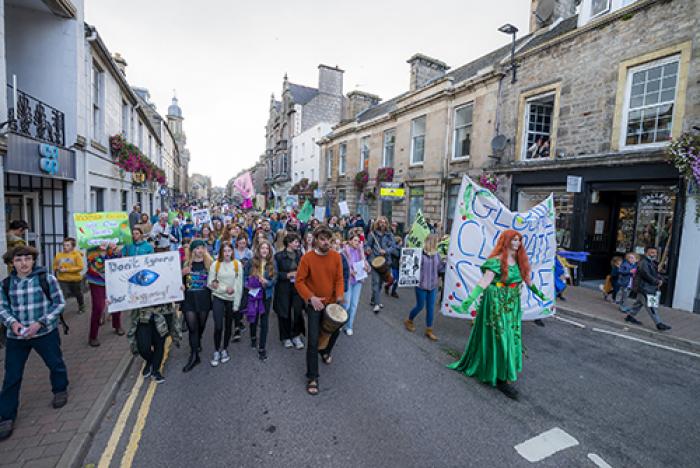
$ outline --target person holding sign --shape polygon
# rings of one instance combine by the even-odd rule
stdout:
[[[114,258],[120,258],[121,254],[116,244],[104,242],[98,246],[87,251],[87,268],[86,277],[91,293],[91,315],[89,337],[89,345],[93,347],[101,346],[98,337],[99,327],[105,322],[106,304],[105,275],[105,264],[106,260]],[[117,335],[124,335],[124,331],[121,326],[121,312],[111,313],[112,327]]]
[[[634,278],[632,290],[637,293],[635,303],[632,307],[622,307],[621,311],[627,314],[624,321],[638,325],[643,323],[635,317],[642,307],[646,308],[650,316],[656,325],[656,328],[661,331],[671,330],[671,326],[664,324],[656,312],[659,304],[659,289],[662,284],[662,280],[658,271],[657,254],[657,249],[652,246],[645,248],[645,253],[642,257],[637,267],[637,271]]]
[[[365,249],[371,264],[375,266],[375,259],[384,258],[384,264],[389,268],[391,255],[397,247],[392,233],[388,228],[388,222],[385,216],[380,216],[373,225],[372,230],[368,235]],[[381,290],[383,282],[383,276],[375,269],[372,270],[372,286],[371,305],[375,314],[379,313],[383,305],[381,302]]]
[[[355,232],[350,237],[342,253],[346,259],[350,270],[350,276],[348,284],[348,288],[345,292],[344,301],[347,307],[348,316],[348,320],[343,329],[347,336],[353,336],[353,325],[361,293],[363,283],[370,271],[370,266],[366,260],[359,233]]]
[[[426,327],[425,336],[434,341],[438,340],[432,329],[434,317],[435,304],[439,285],[439,273],[445,269],[445,261],[441,259],[437,249],[439,238],[436,234],[432,234],[427,237],[424,244],[420,269],[420,281],[419,285],[415,287],[416,304],[409,314],[409,316],[404,323],[407,330],[411,332],[415,332],[414,318],[426,307]]]
[[[495,386],[509,398],[518,399],[518,392],[512,384],[517,378],[517,374],[522,370],[521,313],[521,284],[524,282],[534,295],[546,303],[548,299],[531,281],[529,260],[522,242],[522,235],[514,230],[505,230],[499,236],[495,247],[481,267],[483,276],[460,306],[453,306],[453,310],[458,313],[467,313],[473,302],[484,294],[476,309],[476,316],[465,351],[460,360],[447,367]]]

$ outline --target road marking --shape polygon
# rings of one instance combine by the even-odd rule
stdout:
[[[144,381],[143,375],[139,374],[137,379],[132,388],[130,394],[125,403],[118,417],[117,421],[109,439],[106,447],[97,465],[100,468],[108,468],[112,461],[113,456],[126,425],[128,418],[131,413],[134,403],[139,394]]]
[[[602,333],[616,336],[655,347],[679,353],[695,357],[700,358],[700,354],[695,353],[683,350],[660,344],[645,340],[609,330],[602,329],[594,328],[591,330]]]
[[[575,326],[581,328],[585,329],[586,327],[587,326],[583,324],[575,321],[563,318],[555,315],[554,318],[556,319]]]
[[[121,461],[121,468],[129,468],[133,465],[133,460],[139,444],[156,389],[158,385],[155,381],[151,381],[147,390],[140,408],[127,446]],[[172,340],[168,340],[166,344],[161,369],[165,364],[168,358]]]
[[[562,450],[579,445],[578,441],[560,428],[556,427],[513,447],[524,458],[530,462],[538,462]]]
[[[589,453],[587,456],[590,460],[600,468],[613,468],[599,456],[598,455],[593,453]]]

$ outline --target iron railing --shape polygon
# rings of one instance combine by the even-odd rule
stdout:
[[[17,111],[15,116],[13,87],[8,84],[8,119],[10,123],[10,130],[18,134],[56,145],[65,147],[65,113],[20,90],[17,90]]]

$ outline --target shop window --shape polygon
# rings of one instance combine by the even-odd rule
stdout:
[[[394,163],[395,143],[395,129],[391,129],[384,132],[383,145],[383,167],[393,167]]]
[[[408,221],[407,225],[411,227],[413,223],[418,212],[423,210],[424,187],[420,186],[415,186],[410,188],[409,197],[409,204]]]
[[[655,247],[658,251],[659,271],[666,272],[670,251],[670,247],[676,197],[675,190],[665,187],[657,189],[646,189],[639,194],[636,234],[634,251],[642,255],[647,247]]]
[[[424,160],[426,127],[426,115],[412,120],[411,125],[411,150],[410,165],[422,165]]]
[[[452,225],[457,204],[458,197],[460,188],[460,184],[451,184],[448,189],[447,217],[446,233],[450,233]]]
[[[651,145],[665,142],[671,139],[674,107],[676,98],[680,55],[667,58],[630,69],[627,76],[627,88],[626,92],[623,127],[625,131],[623,146]]]
[[[551,140],[554,129],[553,124],[553,117],[555,101],[555,96],[552,92],[547,94],[538,96],[531,98],[526,101],[525,121],[525,140],[523,158],[527,160],[542,159],[550,158],[551,154]]]
[[[570,249],[571,245],[572,231],[574,219],[574,194],[566,192],[565,187],[539,187],[535,188],[522,188],[518,194],[518,204],[517,211],[524,212],[529,210],[546,199],[552,192],[554,196],[554,203],[556,220],[555,225],[557,246],[566,249]]]
[[[457,160],[469,158],[470,153],[470,147],[472,127],[473,109],[473,104],[468,104],[455,109],[454,124],[454,142],[453,159]]]
[[[393,212],[393,202],[389,200],[382,200],[381,203],[381,215],[384,216],[390,221],[392,220]]]

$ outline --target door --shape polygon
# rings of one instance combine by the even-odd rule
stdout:
[[[5,198],[6,202],[6,217],[8,225],[13,220],[23,220],[27,222],[29,227],[25,234],[25,240],[27,244],[35,248],[39,251],[38,263],[42,264],[41,247],[41,243],[39,199],[39,193],[7,193]]]

